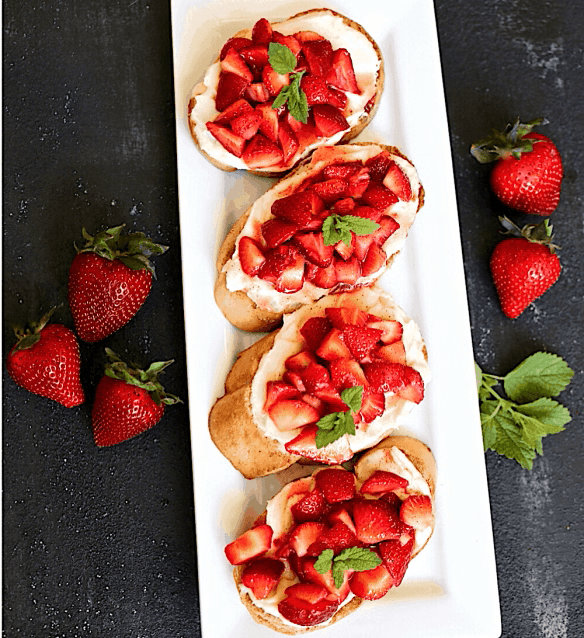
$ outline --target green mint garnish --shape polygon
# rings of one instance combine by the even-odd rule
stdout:
[[[291,115],[299,122],[306,123],[308,116],[308,105],[306,96],[300,87],[300,81],[305,71],[301,71],[297,73],[293,73],[296,63],[296,57],[292,51],[284,45],[275,42],[271,42],[268,49],[269,55],[269,64],[276,72],[282,75],[290,73],[290,84],[282,87],[272,104],[272,108],[277,109],[286,104]]]
[[[352,412],[358,412],[361,407],[363,389],[362,386],[355,386],[344,390],[341,394],[342,399],[349,409],[347,411],[330,413],[321,418],[317,423],[318,430],[315,438],[316,447],[320,449],[339,439],[345,434],[355,435],[355,425]]]
[[[338,556],[334,557],[334,553],[332,549],[326,549],[320,554],[315,563],[314,567],[319,573],[324,574],[331,570],[334,582],[336,587],[340,588],[343,582],[345,571],[350,569],[356,571],[365,571],[373,569],[381,564],[382,560],[376,553],[369,549],[358,547],[351,547],[340,552]]]
[[[524,468],[531,469],[536,454],[543,454],[542,440],[546,435],[560,432],[571,419],[569,410],[550,397],[556,396],[567,387],[574,373],[562,358],[550,353],[539,352],[529,357],[513,370],[503,377],[485,374],[475,362],[484,450],[489,449],[516,461]],[[494,389],[501,381],[508,399],[502,398]]]
[[[328,246],[343,241],[348,247],[351,243],[351,231],[357,235],[366,235],[371,233],[378,229],[380,225],[369,219],[351,215],[347,215],[341,216],[334,213],[325,218],[322,228],[324,244]]]

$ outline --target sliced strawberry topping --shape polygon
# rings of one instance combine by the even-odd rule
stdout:
[[[333,52],[331,60],[331,67],[326,74],[326,79],[327,83],[348,92],[358,94],[360,91],[356,79],[351,56],[346,49],[340,48]]]
[[[220,53],[220,60],[223,60],[227,53],[232,49],[236,51],[239,51],[245,47],[249,46],[253,43],[249,38],[239,37],[234,37],[227,40]]]
[[[277,73],[270,65],[266,65],[263,69],[262,74],[262,81],[268,90],[271,96],[276,96],[284,86],[290,85],[290,78],[288,73],[282,74]]]
[[[267,65],[269,60],[268,47],[264,44],[251,44],[253,45],[243,47],[238,51],[240,55],[254,74],[254,78],[260,79],[263,68]]]
[[[329,332],[332,327],[330,320],[326,317],[310,317],[303,325],[300,329],[300,333],[306,342],[307,346],[312,350],[315,350],[321,342],[325,335]]]
[[[335,270],[337,278],[337,282],[351,286],[355,285],[362,274],[362,268],[360,263],[356,256],[353,256],[346,261],[343,259],[339,259],[334,261]]]
[[[325,289],[332,289],[337,283],[337,276],[335,267],[332,262],[328,267],[318,267],[318,269],[311,279],[312,283],[316,286]]]
[[[399,539],[402,531],[401,522],[394,509],[382,500],[368,500],[356,500],[353,505],[353,518],[355,525],[357,538],[364,543],[368,544],[372,544],[391,539]]]
[[[285,568],[284,564],[279,560],[268,558],[260,558],[251,562],[246,566],[241,575],[241,581],[243,585],[251,589],[254,595],[258,599],[263,599],[267,597],[278,582]]]
[[[331,204],[337,200],[342,198],[347,188],[348,184],[346,180],[338,178],[335,178],[314,184],[312,188],[327,204]]]
[[[323,236],[319,231],[314,233],[307,233],[299,234],[294,237],[294,243],[306,258],[312,263],[320,267],[325,267],[331,264],[333,256],[333,246],[325,246]]]
[[[235,540],[227,545],[224,550],[227,558],[231,564],[238,565],[260,556],[268,551],[271,545],[273,530],[268,524],[263,524],[252,528],[244,533]]]
[[[393,578],[384,564],[383,563],[370,570],[353,573],[349,581],[349,586],[352,593],[366,600],[376,600],[382,598],[389,590],[393,584]]]
[[[352,212],[356,206],[354,199],[350,197],[344,197],[344,198],[333,203],[330,209],[332,213],[340,214],[338,215],[352,214]]]
[[[385,395],[381,393],[372,392],[367,389],[363,394],[362,403],[360,411],[360,414],[364,422],[369,423],[382,414],[385,410]]]
[[[318,421],[320,416],[316,409],[299,399],[285,399],[277,402],[271,407],[268,413],[273,422],[280,431],[290,431],[314,422]]]
[[[374,358],[378,358],[388,362],[406,364],[406,357],[405,346],[401,340],[390,344],[382,346],[375,351]]]
[[[280,163],[283,158],[282,150],[273,142],[269,139],[258,133],[249,141],[244,150],[242,157],[246,165],[250,168],[263,168],[273,166]]]
[[[252,41],[257,44],[267,44],[271,41],[272,37],[272,28],[270,22],[265,18],[260,18],[254,25],[252,29]]]
[[[362,167],[356,174],[348,178],[348,189],[347,194],[355,198],[360,198],[368,188],[370,181],[369,171],[366,167]]]
[[[228,107],[214,119],[214,124],[225,124],[238,117],[247,113],[253,112],[253,107],[244,99],[239,99]]]
[[[319,537],[326,529],[326,525],[323,522],[310,521],[301,523],[294,527],[289,536],[288,543],[295,552],[297,556],[301,557],[307,554],[308,549]]]
[[[374,237],[362,264],[361,271],[362,276],[368,276],[377,272],[386,265],[387,257],[385,252],[381,247],[374,243]]]
[[[253,74],[243,58],[236,50],[232,48],[226,54],[221,63],[221,67],[222,71],[238,75],[248,82],[248,84],[252,82],[254,78]]]
[[[243,272],[250,276],[256,275],[265,261],[265,258],[262,249],[256,241],[249,237],[246,236],[241,238],[238,245],[238,249],[240,262]]]
[[[363,368],[365,375],[371,386],[371,390],[377,392],[393,392],[401,397],[418,403],[422,400],[424,392],[424,386],[423,381],[418,371],[409,366],[396,363],[374,362],[368,364],[364,364]]]
[[[355,306],[344,306],[342,307],[327,307],[325,310],[326,316],[332,323],[334,327],[343,330],[348,325],[366,326],[369,317],[368,313]]]
[[[205,125],[209,131],[229,152],[238,157],[243,155],[245,144],[245,139],[236,134],[236,133],[225,127],[210,121]]]
[[[259,129],[261,133],[273,142],[277,142],[279,138],[279,124],[277,112],[272,108],[270,104],[256,104],[256,110],[262,117]]]
[[[324,208],[324,203],[314,191],[304,190],[279,199],[272,204],[271,213],[275,216],[297,224],[301,228],[307,226],[312,220],[313,216],[318,215]]]
[[[370,219],[375,222],[378,222],[382,216],[381,211],[371,206],[367,206],[359,205],[352,210],[350,214],[359,217]],[[371,234],[364,236],[359,237],[371,237]]]
[[[217,92],[215,100],[217,110],[221,112],[238,100],[242,97],[250,83],[250,81],[234,73],[222,72],[219,77],[217,88]]]
[[[305,42],[315,40],[322,40],[325,38],[316,32],[309,30],[300,31],[295,33],[294,34],[295,39],[302,44]]]
[[[303,350],[298,353],[287,358],[285,364],[286,369],[289,370],[300,373],[304,372],[311,364],[317,365],[315,356],[310,350]]]
[[[316,488],[291,507],[291,511],[294,518],[297,522],[315,521],[319,520],[325,511],[326,501],[320,489]]]
[[[294,236],[298,230],[298,226],[292,223],[283,221],[278,219],[270,219],[262,224],[261,229],[261,234],[269,249],[274,248],[278,246]]]
[[[349,125],[342,113],[334,107],[328,104],[317,104],[312,107],[312,114],[314,118],[314,123],[317,134],[322,137],[331,137],[337,133],[348,129]]]
[[[363,494],[369,494],[378,495],[387,492],[391,492],[397,489],[406,489],[409,483],[407,479],[392,472],[377,470],[365,481],[361,487],[360,492]]]
[[[337,328],[332,328],[322,341],[320,346],[317,348],[316,353],[319,357],[328,361],[333,361],[341,358],[345,359],[349,359],[351,355],[350,351],[344,342],[341,331]]]
[[[312,106],[318,104],[329,104],[343,112],[347,102],[347,98],[345,94],[331,89],[327,84],[322,77],[311,75],[307,75],[302,77],[301,84],[301,88],[304,92],[306,96],[308,106]]]
[[[377,155],[366,160],[365,165],[370,169],[371,180],[379,182],[382,182],[389,168],[393,161],[388,150],[384,150]]]
[[[325,498],[328,503],[335,503],[347,500],[352,499],[355,494],[355,478],[353,473],[343,469],[330,468],[319,471],[315,476],[316,485],[322,492]]]
[[[246,140],[251,139],[258,131],[260,123],[262,120],[261,116],[255,111],[253,111],[239,116],[231,120],[230,123],[231,128],[235,134]]]
[[[382,332],[374,328],[350,325],[343,328],[343,341],[348,347],[352,355],[359,361],[364,361],[369,357],[373,348],[380,339]]]
[[[307,391],[313,394],[319,391],[330,387],[331,379],[327,368],[315,362],[309,364],[301,374],[301,376]]]
[[[285,589],[285,594],[290,597],[300,599],[310,604],[314,604],[327,597],[329,593],[325,587],[312,583],[297,583]]]
[[[325,549],[332,549],[336,554],[347,548],[356,546],[360,544],[356,537],[355,533],[343,522],[337,522],[329,529],[325,529],[313,543],[308,548],[306,554],[314,556],[319,556]]]
[[[326,516],[328,523],[332,526],[339,522],[345,524],[355,535],[355,526],[347,507],[351,505],[350,503],[345,502],[334,504],[330,509]]]
[[[310,74],[316,76],[325,76],[331,67],[333,56],[333,50],[330,41],[325,39],[302,41],[302,49],[308,68]]]
[[[397,202],[398,198],[396,194],[381,183],[375,182],[371,182],[363,194],[362,197],[363,202],[379,210],[385,210]]]
[[[414,545],[414,539],[412,535],[402,544],[401,540],[390,540],[380,543],[379,550],[383,563],[392,577],[394,586],[400,586],[410,561]]]
[[[281,381],[268,381],[266,389],[266,400],[264,406],[264,410],[267,411],[278,401],[288,399],[300,397],[300,393],[296,387]]]
[[[341,390],[356,386],[367,386],[368,382],[362,368],[358,362],[351,358],[342,358],[330,362],[329,367],[332,385],[340,391]]]
[[[398,320],[382,320],[375,318],[370,321],[366,324],[371,328],[374,328],[382,331],[380,339],[384,344],[391,344],[402,339],[403,333],[403,326]]]
[[[394,161],[390,165],[383,181],[383,185],[395,193],[400,200],[405,201],[409,201],[412,197],[412,192],[411,185],[409,180],[401,168]]]
[[[290,453],[300,455],[316,462],[321,462],[332,465],[342,463],[350,459],[353,455],[347,440],[345,436],[328,445],[321,448],[316,448],[316,434],[318,429],[316,425],[310,425],[303,428],[299,435],[289,442],[285,444],[285,449]]]
[[[267,102],[270,98],[270,94],[268,90],[262,82],[252,82],[247,88],[244,93],[245,97],[253,102],[259,103],[263,103]]]
[[[378,222],[380,224],[380,228],[379,228],[371,234],[375,243],[379,245],[383,245],[388,238],[399,228],[399,224],[396,220],[389,216],[383,215]]]
[[[418,530],[424,529],[432,524],[434,520],[432,508],[432,503],[430,497],[426,495],[411,495],[402,503],[400,511],[400,517],[403,522]]]
[[[329,600],[325,598],[315,603],[311,603],[296,597],[288,596],[278,603],[278,610],[283,617],[289,621],[297,625],[311,627],[323,623],[333,616],[338,608],[338,602]]]
[[[340,587],[336,587],[331,570],[321,574],[314,568],[314,563],[317,561],[316,557],[305,556],[300,562],[300,571],[302,580],[324,586],[335,600],[342,602],[346,598],[349,593],[349,578],[354,570],[345,570],[344,575],[343,582]]]
[[[291,159],[298,151],[300,147],[300,144],[296,135],[286,119],[282,119],[279,123],[278,134],[278,141],[282,149],[284,156],[284,162],[288,163]]]
[[[301,50],[301,45],[299,41],[293,36],[289,35],[287,36],[277,31],[273,31],[272,36],[273,41],[288,47],[297,57]]]

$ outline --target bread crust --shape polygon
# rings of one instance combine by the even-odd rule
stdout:
[[[360,134],[374,116],[378,108],[383,91],[385,76],[384,64],[382,54],[378,45],[362,26],[349,18],[333,10],[325,8],[315,8],[294,15],[281,22],[271,24],[277,31],[277,26],[297,18],[317,13],[327,13],[342,19],[343,23],[364,35],[372,46],[378,58],[380,63],[376,79],[376,90],[369,108],[349,130],[343,136],[337,144],[343,144],[353,139]],[[238,169],[222,162],[204,150],[200,142],[198,134],[190,116],[191,111],[196,107],[197,98],[209,88],[201,81],[193,89],[188,101],[187,118],[190,134],[197,147],[204,157],[216,167],[224,171],[231,172]],[[250,174],[267,177],[278,177],[288,172],[305,158],[300,157],[294,165],[277,170],[254,170],[246,169]],[[231,37],[250,37],[251,29],[243,29]],[[220,60],[218,55],[215,61]]]
[[[237,239],[249,217],[253,206],[253,203],[233,225],[226,236],[219,249],[216,262],[217,272],[217,277],[214,288],[214,295],[216,303],[228,321],[237,328],[249,332],[266,332],[272,330],[280,325],[284,314],[292,312],[298,308],[299,304],[286,308],[284,312],[274,312],[260,308],[243,290],[229,291],[226,285],[226,273],[222,270],[235,252]],[[285,180],[295,182],[309,177],[313,171],[311,167],[310,158],[307,158],[292,171],[273,186],[268,193],[276,187],[281,187]],[[357,142],[350,145],[360,147],[376,146],[410,162],[409,158],[397,147],[379,143]],[[418,194],[418,207],[416,213],[420,210],[424,202],[424,189],[420,183]],[[397,253],[389,255],[386,265],[386,269],[390,267]]]

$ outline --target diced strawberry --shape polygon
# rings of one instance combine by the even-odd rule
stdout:
[[[287,119],[283,119],[279,122],[278,137],[279,143],[284,155],[284,163],[289,163],[299,150],[300,145],[296,135],[288,123]]]
[[[279,246],[270,250],[265,253],[266,260],[258,272],[257,276],[270,282],[275,285],[285,270],[293,266],[298,251],[293,247],[287,244],[282,244]]]
[[[370,182],[369,170],[365,167],[361,167],[357,173],[348,178],[348,183],[347,194],[355,198],[360,198],[364,193],[368,187]]]
[[[377,155],[366,160],[365,165],[370,169],[371,181],[382,182],[386,174],[389,167],[393,161],[388,150],[384,150]]]
[[[392,492],[397,489],[406,489],[409,483],[407,479],[392,472],[380,470],[376,470],[362,485],[360,491],[363,494],[368,494],[379,495],[386,492]]]
[[[374,354],[375,359],[379,358],[389,362],[402,364],[406,364],[406,357],[405,346],[401,340],[393,343],[385,345],[377,349]]]
[[[326,82],[344,91],[352,93],[360,94],[360,92],[356,79],[351,56],[349,52],[343,48],[339,48],[332,53],[331,66],[326,75]]]
[[[242,37],[234,37],[227,40],[220,53],[220,60],[223,60],[229,50],[239,51],[245,47],[252,45],[251,39]]]
[[[337,254],[344,260],[350,259],[353,254],[355,247],[355,237],[354,233],[351,233],[351,240],[349,244],[342,240],[338,242],[334,245],[334,249]]]
[[[284,373],[283,377],[283,381],[288,384],[294,386],[302,395],[306,393],[306,388],[302,379],[299,373],[288,370]]]
[[[371,351],[381,337],[381,331],[370,327],[354,326],[350,325],[343,328],[343,340],[357,361],[362,361],[370,356]]]
[[[375,392],[392,392],[403,398],[419,403],[422,399],[424,394],[424,383],[418,371],[411,367],[406,365],[396,363],[374,362],[362,365],[365,375],[371,386],[371,390]]]
[[[329,90],[331,97],[329,103],[337,107],[343,113],[348,101],[347,95],[341,90],[333,86],[329,86]]]
[[[348,325],[366,326],[369,317],[368,313],[355,306],[343,306],[341,307],[327,307],[325,310],[326,317],[331,321],[334,327],[342,330]]]
[[[281,400],[296,398],[300,397],[300,393],[296,387],[281,381],[269,381],[266,385],[266,400],[264,404],[264,409],[266,412],[277,402]]]
[[[215,100],[215,104],[217,111],[221,112],[238,100],[242,97],[250,83],[249,81],[239,75],[233,73],[221,72],[219,78]]]
[[[393,161],[391,165],[390,165],[383,181],[383,185],[395,193],[398,198],[403,201],[409,201],[412,197],[412,192],[411,185],[409,180],[401,168]]]
[[[352,285],[356,284],[360,276],[362,275],[361,264],[357,258],[353,255],[349,260],[338,259],[334,260],[335,271],[337,276],[337,282],[343,284]]]
[[[241,581],[243,585],[251,589],[255,597],[262,600],[268,596],[278,582],[285,568],[284,564],[279,560],[268,558],[259,558],[248,564],[241,573]]]
[[[283,154],[280,148],[269,139],[258,133],[247,144],[243,152],[242,159],[249,168],[265,168],[279,164],[283,158]]]
[[[402,503],[400,511],[400,517],[403,522],[417,530],[421,530],[433,524],[434,516],[432,508],[432,503],[430,497],[426,495],[411,495]]]
[[[385,566],[392,577],[394,586],[400,586],[410,561],[414,545],[414,538],[410,537],[404,544],[399,540],[388,540],[379,544],[379,552]]]
[[[302,77],[300,85],[306,96],[308,106],[312,106],[318,104],[328,104],[333,106],[343,112],[346,105],[347,99],[344,93],[337,92],[330,89],[322,77],[311,75],[306,75]]]
[[[327,413],[327,409],[324,401],[311,394],[306,393],[302,395],[302,399],[307,403],[316,409],[321,417]]]
[[[360,171],[361,166],[359,162],[348,162],[344,163],[338,163],[330,164],[323,169],[323,174],[326,179],[347,179]]]
[[[319,139],[314,124],[314,118],[310,112],[306,123],[298,122],[299,126],[295,127],[292,122],[297,121],[289,114],[287,115],[287,119],[295,133],[299,143],[301,151],[305,149],[309,146],[313,144]]]
[[[325,335],[329,332],[333,325],[327,317],[312,317],[305,321],[300,329],[300,333],[304,339],[307,345],[311,350],[315,350],[320,344]]]
[[[371,234],[367,235],[363,235],[355,236],[355,240],[354,253],[355,256],[362,264],[365,259],[372,245],[375,245],[373,238]],[[363,264],[360,270],[362,270],[361,275],[364,276],[365,274],[363,271]]]
[[[401,532],[401,522],[395,511],[387,503],[382,500],[374,500],[368,499],[353,502],[353,518],[355,525],[357,538],[364,543],[368,544],[372,544],[391,539],[399,539]]]
[[[293,34],[296,40],[302,44],[307,41],[320,40],[324,40],[324,37],[316,32],[308,30],[303,30],[305,31],[300,31]]]
[[[260,132],[273,142],[278,142],[279,127],[278,114],[271,106],[271,104],[256,104],[256,109],[262,117],[262,121],[260,124]]]
[[[312,583],[297,583],[285,589],[285,593],[288,597],[297,598],[312,604],[316,603],[324,598],[326,598],[329,593],[325,587]]]
[[[302,580],[317,584],[324,586],[333,597],[340,602],[344,601],[349,593],[349,580],[350,576],[354,570],[345,570],[344,575],[343,582],[338,589],[335,585],[331,570],[321,575],[314,567],[317,558],[306,556],[300,562],[301,575]]]
[[[325,511],[326,502],[322,493],[317,487],[290,508],[292,515],[297,522],[318,521]]]
[[[273,532],[272,528],[266,524],[262,524],[248,530],[232,542],[227,545],[224,550],[227,558],[232,565],[238,565],[262,555],[270,549]]]
[[[303,599],[291,596],[287,596],[278,603],[278,611],[284,618],[290,622],[300,626],[311,627],[325,622],[331,618],[337,610],[339,603],[324,598],[315,603],[310,603]]]
[[[278,278],[274,285],[275,289],[280,292],[287,293],[293,293],[302,289],[305,279],[304,275],[305,261],[303,257],[300,253],[296,253],[290,266],[285,269]]]
[[[290,431],[301,427],[307,424],[317,422],[320,417],[317,411],[311,406],[299,399],[285,399],[277,402],[271,407],[268,413],[273,422],[280,431]]]
[[[271,212],[274,216],[284,219],[297,224],[301,228],[307,225],[311,222],[313,217],[322,211],[324,207],[324,203],[315,192],[307,190],[294,193],[293,194],[276,200],[272,205]]]
[[[290,80],[289,73],[283,74],[277,73],[269,64],[264,67],[262,74],[262,81],[268,90],[271,96],[276,96],[284,86],[290,85]]]
[[[342,179],[330,179],[315,184],[311,187],[327,204],[331,204],[337,200],[343,197],[344,194],[347,187],[347,182]]]
[[[318,273],[319,267],[310,261],[306,261],[305,268],[305,280],[311,282],[312,282],[314,278]]]
[[[369,423],[382,414],[385,410],[385,397],[383,393],[378,393],[367,391],[363,395],[361,408],[359,412],[364,422]]]
[[[320,267],[325,267],[331,264],[333,256],[333,246],[325,246],[322,233],[317,232],[315,233],[308,233],[298,234],[294,237],[293,242],[308,261]]]
[[[297,437],[285,444],[285,449],[290,453],[299,455],[316,462],[321,462],[332,465],[339,464],[349,460],[353,455],[345,435],[330,444],[321,448],[316,448],[316,434],[318,429],[316,424],[305,426]]]
[[[317,104],[312,107],[312,114],[314,118],[315,129],[318,136],[323,137],[331,137],[337,133],[348,129],[349,125],[342,113],[334,107],[328,104]]]
[[[374,568],[369,570],[353,573],[349,581],[349,585],[351,592],[357,596],[366,600],[376,600],[385,596],[393,584],[393,578],[383,563]]]
[[[347,508],[347,502],[334,504],[326,516],[326,520],[332,527],[337,523],[342,523],[345,525],[355,534],[355,526],[350,513]]]
[[[335,412],[343,412],[347,410],[347,406],[342,399],[338,391],[331,385],[328,387],[324,387],[315,391],[315,395],[326,403],[330,411]]]
[[[374,241],[377,245],[382,246],[389,237],[400,227],[398,222],[390,216],[383,215],[379,220],[380,228],[373,232],[372,234]]]
[[[317,76],[324,76],[332,66],[333,50],[330,41],[326,39],[320,39],[318,40],[305,40],[302,44],[302,51],[305,57],[308,66],[309,74]]]
[[[329,332],[323,339],[316,352],[319,357],[328,361],[333,361],[340,358],[347,359],[351,357],[350,351],[344,342],[341,331],[337,328],[332,328]]]
[[[319,471],[315,476],[315,481],[316,485],[322,492],[326,500],[330,504],[352,499],[355,494],[355,476],[352,472],[342,469],[331,468]]]
[[[326,549],[332,549],[336,554],[345,549],[360,545],[353,531],[346,525],[342,522],[338,522],[329,529],[327,529],[319,536],[317,540],[310,545],[307,551],[307,555],[318,556]]]
[[[217,125],[216,123],[210,121],[206,123],[207,128],[213,137],[218,140],[225,149],[232,154],[238,157],[241,157],[243,153],[245,144],[245,139],[239,136],[229,129],[221,125]]]
[[[272,38],[272,28],[270,22],[265,18],[260,18],[254,25],[252,29],[252,41],[257,44],[269,44]]]
[[[272,249],[278,246],[294,236],[298,229],[298,228],[295,224],[277,219],[270,219],[261,225],[260,230],[262,236],[268,248]]]
[[[250,276],[255,276],[259,271],[266,260],[261,247],[254,239],[245,236],[240,239],[238,246],[238,251],[241,267],[244,273]]]
[[[261,79],[261,73],[263,68],[267,65],[269,60],[268,47],[264,44],[252,44],[252,45],[244,47],[238,51],[243,60],[244,60],[253,73],[256,80]]]
[[[382,331],[380,340],[385,344],[390,344],[402,339],[403,333],[403,326],[398,320],[382,320],[376,317],[373,318],[373,319],[367,322],[368,327],[377,329]]]
[[[335,213],[340,215],[351,214],[355,208],[356,204],[353,198],[349,197],[344,198],[335,202],[334,202],[330,209],[330,213]]]
[[[371,244],[361,267],[361,275],[365,277],[375,273],[385,266],[387,260],[387,256],[383,248],[379,246],[372,240]]]
[[[214,119],[215,124],[225,124],[238,117],[247,113],[253,112],[253,107],[244,99],[239,99],[228,107]]]
[[[231,120],[230,125],[234,133],[246,140],[251,139],[258,131],[260,123],[262,119],[260,115],[257,112],[254,111],[241,115]]]
[[[395,509],[396,512],[399,516],[399,511],[402,502],[399,496],[394,492],[385,492],[380,495],[381,499],[388,503],[391,507]],[[402,536],[403,534],[403,528],[402,530]]]
[[[306,555],[308,549],[327,528],[324,523],[315,521],[310,521],[301,523],[294,527],[289,536],[288,543],[292,549],[296,552],[297,556],[301,557]]]
[[[270,99],[270,95],[268,90],[262,82],[256,82],[250,84],[247,88],[244,95],[248,99],[253,102],[260,103],[266,103]]]
[[[317,363],[315,358],[301,373],[301,376],[307,391],[312,394],[318,391],[329,387],[331,380],[327,368]]]
[[[360,386],[364,387],[368,385],[367,379],[359,363],[352,358],[340,358],[329,362],[329,367],[332,385],[339,391],[356,386]]]
[[[226,54],[224,58],[221,62],[221,68],[223,72],[233,73],[242,77],[248,84],[253,81],[254,77],[252,72],[240,54],[234,49],[230,49]]]
[[[314,285],[321,288],[326,289],[331,289],[336,285],[337,281],[336,269],[332,262],[329,266],[325,267],[319,267],[317,272],[314,275],[311,280]]]
[[[299,41],[293,36],[289,35],[284,35],[277,31],[273,31],[272,36],[273,41],[283,45],[290,49],[297,57],[301,50],[301,45]]]
[[[290,370],[295,372],[302,373],[311,365],[317,365],[315,356],[313,355],[311,351],[303,350],[289,357],[285,361],[285,366],[287,370]],[[306,386],[308,391],[311,392],[310,388]]]
[[[382,215],[381,211],[371,206],[358,205],[352,210],[350,214],[355,216],[369,219],[377,223]]]
[[[398,201],[398,196],[382,184],[378,182],[371,182],[362,196],[362,201],[366,204],[375,208],[381,211],[385,210],[394,204]]]

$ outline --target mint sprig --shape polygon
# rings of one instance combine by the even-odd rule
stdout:
[[[560,432],[571,419],[568,409],[551,398],[561,393],[569,384],[574,373],[562,358],[554,354],[542,352],[537,352],[526,359],[514,369],[503,377],[487,374],[475,363],[484,449],[489,449],[516,461],[524,468],[531,469],[536,455],[543,455],[542,439],[549,434]],[[494,388],[502,382],[507,398],[502,397]]]
[[[324,244],[328,246],[337,244],[339,241],[343,241],[348,247],[351,243],[351,231],[357,235],[366,235],[371,233],[378,229],[380,225],[372,220],[352,215],[340,215],[333,213],[326,218],[323,223],[322,229]]]
[[[308,105],[306,96],[304,92],[300,87],[301,78],[305,72],[304,70],[293,74],[297,62],[294,54],[287,46],[274,42],[270,42],[268,49],[270,66],[278,73],[282,75],[290,73],[290,84],[284,85],[272,103],[272,108],[277,109],[286,104],[290,113],[295,120],[306,124],[308,117]]]
[[[340,396],[349,409],[347,411],[330,413],[321,418],[317,423],[318,430],[315,439],[316,447],[320,449],[339,439],[345,434],[355,435],[355,424],[352,412],[358,412],[361,408],[363,389],[362,385],[344,389]]]
[[[344,579],[344,572],[348,570],[359,571],[367,571],[373,569],[381,564],[382,560],[375,552],[369,549],[360,547],[351,547],[344,550],[335,557],[332,549],[326,549],[319,555],[313,567],[321,574],[324,574],[331,570],[335,586],[340,589]]]

